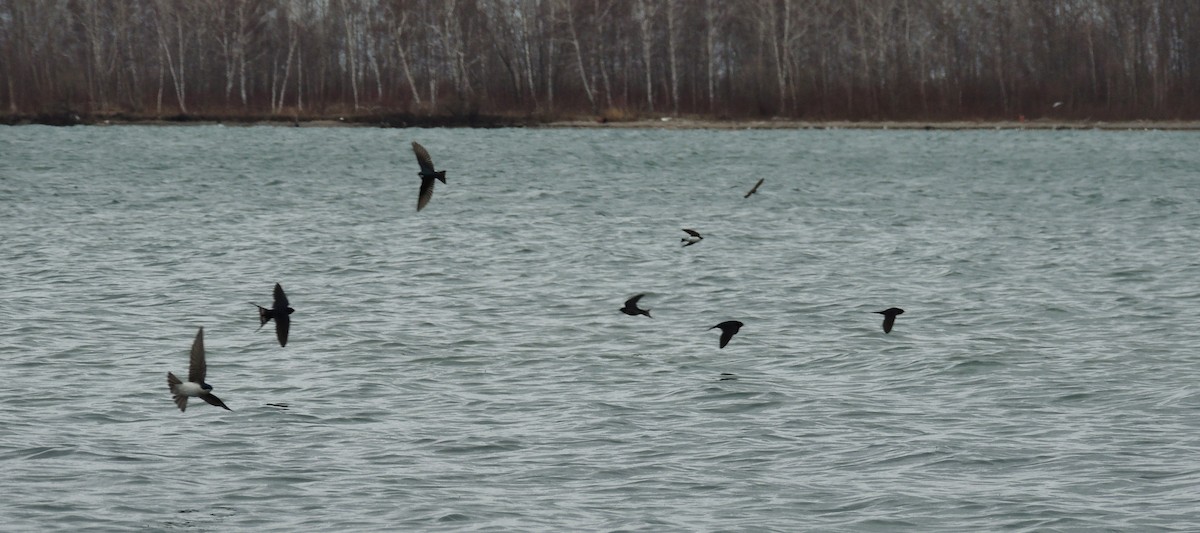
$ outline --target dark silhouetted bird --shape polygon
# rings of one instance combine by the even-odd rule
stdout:
[[[417,211],[422,210],[431,200],[434,188],[434,179],[440,180],[444,184],[446,183],[445,176],[445,171],[436,171],[430,156],[426,149],[418,143],[414,141],[412,147],[421,169],[419,173],[421,181],[417,206]]]
[[[741,321],[732,320],[720,323],[710,328],[710,329],[720,328],[722,332],[719,342],[719,348],[724,348],[730,340],[740,329],[744,325]]]
[[[892,307],[894,308],[889,308],[883,311],[878,311],[874,313],[885,315],[882,326],[884,332],[888,334],[892,330],[896,316],[904,313],[903,309]]]
[[[652,318],[649,309],[640,309],[637,305],[637,303],[645,294],[638,294],[625,302],[624,307],[619,310],[625,314],[633,316],[642,315]]]
[[[756,192],[766,179],[761,177],[756,184],[745,194],[744,198],[748,198],[752,195],[756,193]]]
[[[288,300],[280,284],[276,283],[274,290],[274,298],[272,306],[270,309],[255,304],[259,311],[260,321],[260,329],[269,321],[274,319],[276,327],[277,338],[281,346],[286,346],[290,324],[290,315],[295,311],[289,305]]]
[[[681,239],[684,247],[692,245],[698,242],[703,239],[700,233],[692,229],[681,229],[685,232],[690,236]]]
[[[206,366],[203,339],[203,327],[198,330],[191,349],[189,366],[188,381],[184,383],[172,373],[168,372],[168,385],[176,404],[182,412],[186,410],[187,402],[189,397],[198,397],[212,405],[230,410],[220,399],[211,393],[213,387],[205,382],[206,372]]]

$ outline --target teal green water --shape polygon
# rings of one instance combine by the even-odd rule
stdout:
[[[913,131],[428,130],[242,127],[27,127],[0,127],[0,516],[10,531],[113,530],[350,531],[354,530],[771,531],[1195,530],[1200,525],[1200,329],[1195,325],[1200,295],[1200,135],[1191,132]],[[198,326],[205,327],[209,382],[233,412],[192,401],[186,413],[177,411],[166,388],[165,372],[186,373],[188,349]],[[288,347],[280,348],[249,302],[267,305],[274,282],[283,284],[295,309]],[[449,180],[419,214],[413,139],[427,147]],[[746,324],[723,350],[710,326],[733,318]],[[640,292],[654,319],[618,313],[624,300]],[[874,311],[895,306],[906,310],[886,336]],[[706,239],[684,249],[681,228],[696,228]],[[741,197],[761,176],[765,185],[749,200]]]

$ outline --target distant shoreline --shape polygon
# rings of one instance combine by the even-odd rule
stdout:
[[[84,116],[68,113],[29,115],[0,115],[0,125],[42,125],[63,126],[86,125],[110,126],[129,125],[160,125],[164,126],[221,124],[235,126],[324,127],[372,127],[395,128],[417,127],[480,128],[513,128],[668,129],[672,130],[701,129],[729,130],[768,129],[975,130],[1152,130],[1200,131],[1200,121],[1186,120],[1135,120],[1113,121],[1075,120],[1043,118],[1024,120],[883,120],[876,121],[767,119],[715,119],[699,117],[668,117],[625,120],[577,119],[483,115],[437,116],[401,114],[355,115],[344,117],[306,117],[226,115],[179,115],[163,117],[135,116],[121,114]]]

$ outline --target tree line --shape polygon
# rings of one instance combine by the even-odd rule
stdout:
[[[13,115],[59,112],[145,116],[190,115],[238,115],[298,117],[399,112],[419,115],[600,116],[612,118],[684,114],[717,118],[780,117],[817,120],[1010,119],[1020,116],[1102,120],[1200,119],[1200,2],[1189,0],[0,0],[0,108]]]

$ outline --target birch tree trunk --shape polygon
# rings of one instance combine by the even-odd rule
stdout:
[[[646,0],[637,0],[637,15],[640,31],[642,50],[642,57],[645,85],[645,93],[648,111],[653,113],[654,109],[653,87],[652,50],[653,36],[651,32],[653,28],[651,19],[653,15],[651,7]]]
[[[352,94],[353,108],[356,111],[360,109],[359,91],[358,84],[359,73],[358,60],[358,39],[359,35],[356,21],[354,15],[348,6],[349,2],[343,3],[343,17],[345,36],[344,41],[346,53],[347,65]]]
[[[89,102],[101,108],[107,107],[105,92],[108,80],[104,78],[105,71],[104,62],[105,43],[104,36],[110,25],[108,21],[101,21],[100,10],[96,2],[88,2],[83,5],[84,13],[76,18],[83,28],[87,43],[89,62],[86,72],[88,96]]]
[[[554,108],[554,66],[555,46],[556,40],[553,34],[552,28],[548,29],[545,27],[555,20],[555,3],[551,2],[549,5],[549,17],[542,21],[542,30],[540,33],[541,40],[545,45],[545,54],[542,61],[545,66],[545,83],[546,91],[547,111],[553,112]]]
[[[715,51],[715,44],[717,16],[714,0],[705,0],[704,12],[706,25],[705,32],[705,43],[707,78],[707,89],[708,107],[710,113],[715,112],[715,88],[716,84],[715,75],[716,60]]]
[[[277,98],[272,98],[275,102],[274,112],[277,114],[281,112],[285,101],[287,85],[294,56],[298,40],[297,33],[293,23],[289,20],[288,27],[288,41],[289,45],[281,84],[280,85]]]
[[[236,9],[236,28],[234,36],[234,61],[238,72],[239,94],[243,108],[248,107],[247,80],[246,74],[248,38],[246,34],[246,6],[244,2],[239,2]]]
[[[301,52],[297,54],[297,77],[296,100],[297,112],[302,112],[304,108],[302,96],[304,88],[303,67],[303,53]]]
[[[677,116],[679,113],[679,81],[677,61],[677,26],[676,21],[678,6],[677,0],[667,0],[666,8],[667,24],[668,56],[672,109],[672,114]]]
[[[520,48],[523,54],[523,63],[525,68],[526,80],[535,108],[539,108],[537,92],[537,85],[534,79],[534,64],[532,52],[532,47],[530,35],[531,31],[531,22],[528,13],[521,13],[520,18],[520,30],[519,38]]]
[[[616,47],[609,48],[604,45],[604,38],[598,37],[597,40],[596,61],[604,88],[606,107],[613,108],[613,91],[608,69],[606,65],[608,57],[605,51],[611,49],[615,51]],[[594,0],[594,13],[596,13],[596,20],[594,25],[598,36],[604,36],[605,30],[608,26],[610,8],[612,4],[607,2],[603,11],[600,8],[601,0]]]
[[[566,11],[567,15],[568,27],[572,45],[574,49],[577,68],[579,72],[581,83],[593,115],[598,112],[595,96],[589,82],[585,65],[582,54],[580,41],[575,24],[573,3],[568,0],[563,0],[563,7]]]
[[[159,46],[171,77],[179,108],[181,113],[187,114],[186,98],[185,46],[185,36],[182,17],[178,10],[171,9],[170,13],[173,17],[176,42],[178,53],[177,61],[172,57],[168,37],[169,28],[163,28],[168,21],[164,21],[162,11],[166,6],[166,1],[159,0],[159,12],[155,20]],[[159,106],[161,111],[161,87],[160,89]]]
[[[407,18],[407,12],[403,12],[399,21],[393,24],[392,29],[394,40],[394,44],[401,63],[402,72],[408,84],[411,93],[417,107],[422,107],[422,102],[421,97],[415,83],[408,60],[405,43],[405,30]]]

